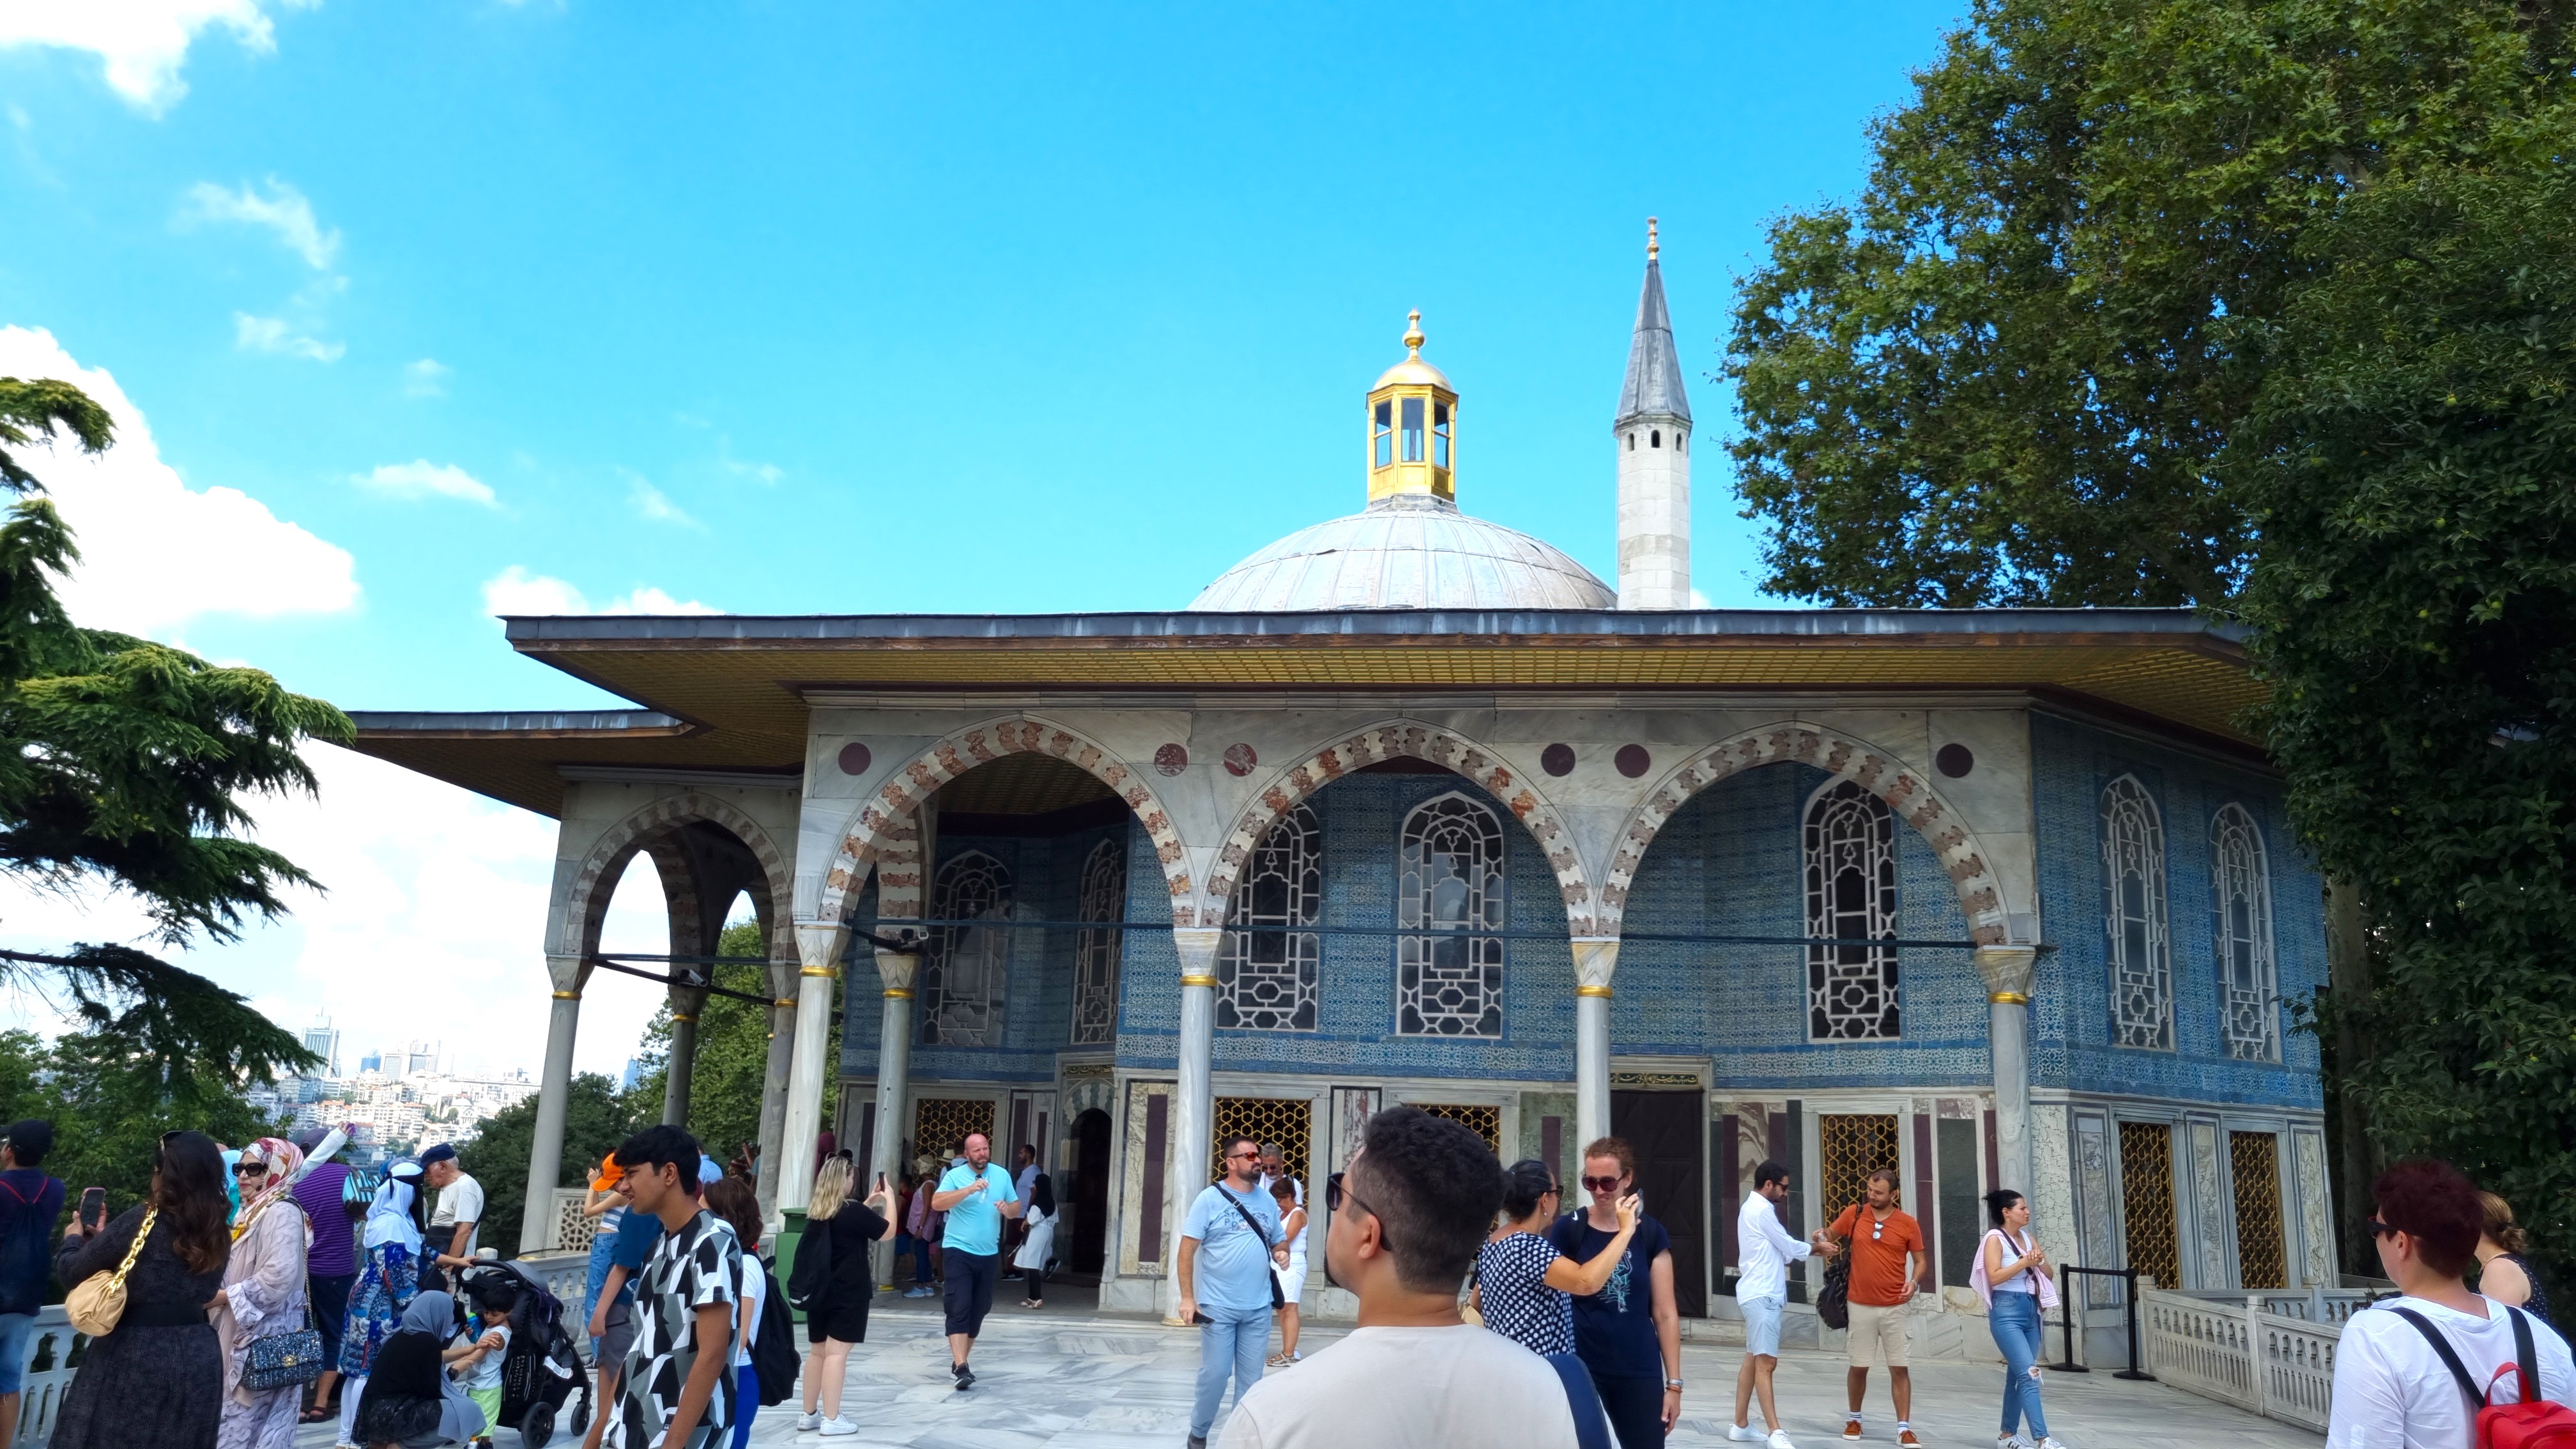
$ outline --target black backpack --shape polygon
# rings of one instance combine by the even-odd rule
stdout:
[[[809,1222],[799,1241],[795,1257],[786,1286],[786,1299],[795,1310],[811,1314],[828,1294],[833,1274],[830,1227],[827,1221]]]
[[[770,1407],[786,1401],[795,1392],[800,1370],[800,1358],[795,1347],[794,1326],[788,1306],[766,1262],[759,1269],[767,1285],[757,1335],[751,1354],[761,1407]]]

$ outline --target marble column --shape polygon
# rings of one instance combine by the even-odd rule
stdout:
[[[1610,1134],[1610,1044],[1609,1013],[1620,942],[1616,937],[1574,938],[1571,943],[1576,972],[1576,1149]]]
[[[1199,1192],[1212,1180],[1209,1158],[1213,1119],[1212,1062],[1215,959],[1223,938],[1222,928],[1174,928],[1173,936],[1179,959],[1181,991],[1176,1102],[1170,1160],[1166,1243],[1177,1243],[1183,1218]],[[1159,1296],[1167,1320],[1177,1311],[1177,1274],[1166,1274]]]
[[[2028,1010],[2037,948],[2029,946],[1977,947],[1972,956],[1990,997],[1990,1052],[1995,1098],[1999,1185],[2030,1193],[2035,1191],[2028,1052]]]
[[[554,991],[532,1144],[519,1251],[523,1254],[542,1249],[551,1235],[551,1198],[560,1181],[563,1143],[581,991],[591,970],[587,956],[551,954],[546,960]]]
[[[777,1220],[779,1174],[797,1013],[796,999],[798,962],[771,960],[765,975],[773,995],[761,1110],[758,1127],[760,1152],[756,1186],[764,1221],[774,1225]]]
[[[799,921],[795,928],[800,959],[799,991],[780,1154],[778,1199],[781,1212],[802,1212],[810,1199],[816,1152],[822,1125],[825,1083],[836,1073],[837,1059],[830,1033],[834,985],[849,938],[849,928],[837,921]]]
[[[677,980],[668,988],[672,1025],[666,1069],[666,1089],[661,1122],[686,1128],[690,1103],[698,1020],[708,996],[703,968],[674,964],[672,974]],[[722,1160],[727,1154],[727,1144],[706,1144],[710,1154]]]
[[[860,1197],[872,1190],[880,1174],[890,1186],[898,1182],[902,1167],[901,1148],[905,1133],[912,1009],[922,954],[877,949],[874,954],[883,990],[878,1054],[876,1125],[870,1161],[864,1165],[865,1179],[855,1191]],[[891,1237],[875,1249],[878,1282],[891,1286],[895,1256]]]

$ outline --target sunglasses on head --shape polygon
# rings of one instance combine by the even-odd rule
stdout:
[[[1583,1186],[1591,1192],[1606,1194],[1614,1191],[1618,1188],[1620,1179],[1615,1176],[1596,1177],[1587,1175],[1580,1179]]]

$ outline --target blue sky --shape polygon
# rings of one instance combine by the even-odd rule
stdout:
[[[72,520],[129,559],[72,595],[86,613],[256,664],[349,708],[575,707],[607,697],[507,651],[488,608],[710,607],[735,612],[1028,611],[1179,607],[1225,566],[1278,535],[1361,504],[1361,398],[1418,306],[1434,359],[1461,387],[1460,503],[1613,572],[1610,420],[1637,296],[1645,216],[1661,217],[1667,285],[1704,439],[1726,431],[1729,404],[1712,381],[1733,285],[1771,216],[1857,187],[1870,117],[1902,101],[1958,4],[1604,7],[1205,7],[1077,13],[1062,7],[379,5],[152,0],[124,24],[65,0],[0,20],[0,327],[45,331],[6,347],[111,375],[170,477]],[[1694,581],[1715,604],[1763,604],[1717,447],[1698,448]],[[299,1003],[329,976],[302,925],[223,954],[249,988]],[[387,864],[388,888],[429,903],[439,863]],[[472,854],[479,805],[456,803],[458,848]]]

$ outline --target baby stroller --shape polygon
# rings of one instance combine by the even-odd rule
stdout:
[[[591,1391],[588,1377],[562,1324],[563,1304],[539,1279],[515,1262],[495,1261],[461,1270],[462,1285],[470,1299],[478,1286],[497,1277],[516,1291],[518,1307],[511,1314],[512,1337],[503,1354],[501,1426],[516,1427],[527,1449],[543,1449],[567,1400],[577,1388],[582,1400],[570,1423],[579,1433],[589,1418]]]

